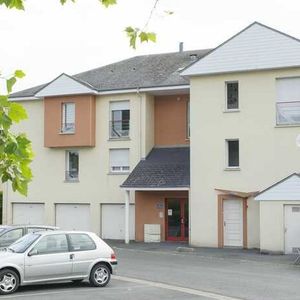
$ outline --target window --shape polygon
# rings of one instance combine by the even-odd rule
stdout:
[[[70,102],[66,103],[63,103],[62,106],[62,121],[61,132],[64,133],[74,133],[75,131],[75,103],[71,103]]]
[[[29,234],[19,239],[11,245],[8,247],[11,249],[15,252],[18,253],[22,253],[26,251],[40,236],[41,235],[35,234]]]
[[[66,175],[65,177],[66,181],[77,181],[79,176],[79,155],[78,151],[66,151]]]
[[[239,109],[239,95],[238,82],[227,82],[226,85],[226,110],[235,110]]]
[[[110,171],[113,172],[129,172],[130,169],[129,164],[129,149],[110,149]]]
[[[111,102],[110,105],[110,138],[120,138],[129,137],[130,119],[129,101],[120,101],[116,102]]]
[[[187,130],[186,134],[188,139],[190,138],[190,102],[188,99],[186,107],[186,132]]]
[[[276,99],[277,117],[276,117],[278,125],[287,125],[300,124],[300,77],[293,78],[284,78],[276,80]]]
[[[0,243],[1,247],[3,247],[7,246],[11,244],[23,236],[23,229],[21,228],[17,229],[14,229],[7,232],[6,232],[0,236]]]
[[[34,246],[33,251],[37,251],[37,254],[42,254],[59,253],[68,252],[68,245],[66,235],[62,234],[54,234],[56,235],[51,235],[43,237],[38,243]]]
[[[70,243],[71,251],[83,251],[92,250],[96,249],[96,246],[93,240],[86,234],[70,234],[68,235]]]
[[[239,166],[239,140],[228,140],[226,141],[227,147],[227,167],[230,168],[238,168]]]

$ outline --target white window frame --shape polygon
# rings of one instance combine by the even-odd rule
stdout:
[[[233,80],[231,81],[225,81],[225,112],[239,112],[240,110],[240,85],[238,80]],[[238,85],[238,107],[236,108],[228,108],[228,84],[232,84],[233,83],[237,83]]]
[[[75,132],[76,113],[76,106],[74,102],[63,102],[61,105],[61,133],[68,134],[74,134]],[[73,118],[75,120],[71,123],[67,123],[67,109],[68,105],[71,106],[71,105],[74,106],[74,114]]]
[[[226,139],[225,142],[225,170],[240,170],[240,164],[241,166],[240,159],[240,140],[236,138],[232,139]],[[229,142],[234,142],[232,141],[237,141],[239,146],[239,150],[238,155],[239,165],[237,166],[229,166]]]
[[[77,150],[66,150],[65,153],[65,181],[68,182],[74,182],[79,181],[79,151]],[[78,157],[78,163],[77,176],[73,177],[69,174],[71,170],[70,169],[70,153],[77,153]]]
[[[300,126],[300,76],[295,76],[297,77],[292,77],[276,78],[276,126]],[[296,107],[299,111],[299,121],[284,122],[280,122],[279,119],[279,107],[284,105],[293,107]],[[282,91],[280,91],[280,81],[282,82],[286,80],[295,80],[299,81],[299,87],[298,92],[296,89],[296,94],[293,93],[291,94],[292,89],[286,88],[288,89],[290,94],[288,95],[282,95]]]
[[[130,107],[130,100],[113,100],[115,101],[110,101],[109,106],[109,119],[110,123],[109,130],[109,139],[124,139],[122,138],[128,139],[130,136],[130,117],[131,112]],[[113,117],[113,111],[123,111],[125,110],[129,110],[129,111],[128,130],[123,131],[121,128],[124,124],[120,124],[120,136],[119,137],[117,133],[116,134],[112,134],[112,129],[115,125],[112,123],[114,122]],[[124,120],[120,120],[121,123]]]
[[[128,148],[113,148],[109,149],[109,169],[110,173],[129,173],[130,171],[130,149]],[[111,154],[113,151],[117,151],[119,150],[123,150],[128,151],[128,165],[112,165],[111,158]]]

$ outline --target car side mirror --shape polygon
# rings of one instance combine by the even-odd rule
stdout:
[[[38,250],[36,249],[32,249],[28,254],[28,256],[33,256],[38,254]]]

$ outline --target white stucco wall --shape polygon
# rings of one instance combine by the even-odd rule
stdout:
[[[299,205],[300,201],[260,201],[260,221],[261,225],[260,236],[261,250],[268,252],[275,252],[284,253],[285,249],[285,216],[284,205]]]
[[[139,161],[142,154],[141,129],[141,125],[144,121],[144,115],[141,115],[141,97],[146,98],[144,94],[140,95],[136,94],[123,94],[121,95],[98,96],[96,100],[96,147],[75,148],[79,150],[79,182],[69,183],[65,183],[65,150],[69,149],[52,149],[44,147],[44,119],[43,121],[44,110],[43,101],[26,101],[22,102],[28,113],[29,119],[16,126],[14,130],[27,133],[32,142],[35,157],[32,164],[32,168],[34,177],[29,186],[28,197],[21,196],[17,193],[13,193],[9,186],[6,196],[9,204],[5,207],[4,222],[8,224],[12,222],[12,202],[41,202],[46,204],[46,222],[50,225],[55,225],[55,203],[91,203],[92,230],[99,234],[101,221],[100,218],[100,203],[124,203],[125,196],[123,191],[119,187],[126,178],[127,175],[115,175],[109,174],[109,149],[118,148],[130,148],[130,166],[132,170]],[[125,140],[109,140],[109,101],[130,100],[131,119],[130,120],[130,138]],[[151,138],[147,145],[151,148]]]
[[[300,76],[300,68],[296,69],[258,72],[236,73],[222,75],[191,77],[191,180],[191,243],[198,246],[217,246],[218,239],[217,216],[217,196],[215,188],[248,192],[261,190],[300,169],[300,149],[296,147],[295,140],[300,131],[300,127],[276,127],[276,88],[275,81],[276,77]],[[259,205],[250,199],[248,210],[248,247],[259,247]],[[236,139],[240,140],[240,171],[225,171],[225,139]],[[225,81],[239,81],[239,92],[240,112],[225,113]],[[265,225],[261,223],[260,228]]]

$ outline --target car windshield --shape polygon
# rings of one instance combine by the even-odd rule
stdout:
[[[40,237],[40,234],[32,233],[30,233],[19,239],[7,248],[9,250],[18,253],[22,253],[28,249],[28,247]]]
[[[0,228],[0,234],[6,231],[8,229],[6,228]]]

